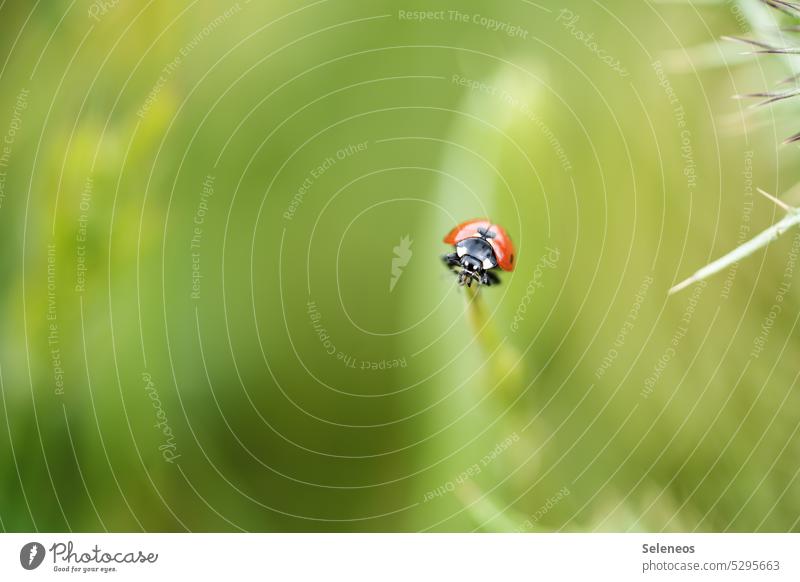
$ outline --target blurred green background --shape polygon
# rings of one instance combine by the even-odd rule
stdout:
[[[775,26],[759,2],[692,3],[503,1],[395,2],[25,2],[0,3],[0,250],[0,524],[5,531],[418,531],[800,531],[800,486],[798,288],[794,233],[707,283],[667,298],[668,287],[777,219],[778,210],[753,190],[787,191],[797,178],[798,148],[775,145],[793,132],[793,103],[755,113],[730,95],[763,89],[789,74],[782,60],[745,59],[719,36],[751,34],[752,19]],[[472,302],[440,263],[444,234],[458,222],[485,215],[509,230],[517,246],[518,268]]]

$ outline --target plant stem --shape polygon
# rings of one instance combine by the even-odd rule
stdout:
[[[522,370],[520,354],[507,340],[507,336],[502,338],[496,325],[491,318],[481,294],[481,287],[466,287],[467,307],[467,316],[474,335],[481,350],[487,360],[491,378],[495,381],[505,399],[517,396],[522,389]]]
[[[800,223],[800,209],[789,208],[787,214],[782,220],[763,231],[752,239],[741,245],[729,253],[699,270],[689,278],[671,288],[668,293],[673,294],[678,292],[695,283],[705,279],[717,273],[759,250],[778,238],[787,230]]]

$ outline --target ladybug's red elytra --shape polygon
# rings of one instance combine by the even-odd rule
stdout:
[[[501,227],[485,219],[475,219],[461,223],[449,232],[444,239],[445,243],[453,245],[456,251],[443,256],[444,263],[458,274],[458,284],[470,287],[473,281],[486,285],[498,284],[501,280],[493,270],[497,268],[507,271],[513,271],[515,262],[515,252],[513,244],[507,232]]]

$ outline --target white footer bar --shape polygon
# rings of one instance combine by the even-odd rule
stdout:
[[[224,577],[231,582],[241,580],[409,581],[454,580],[458,582],[500,580],[599,580],[796,581],[800,580],[800,534],[374,534],[4,534],[0,536],[0,580],[184,580],[197,575],[203,580]]]

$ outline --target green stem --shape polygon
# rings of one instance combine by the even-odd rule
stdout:
[[[490,381],[486,385],[492,392],[491,401],[501,408],[508,408],[522,390],[522,367],[520,354],[508,340],[508,337],[501,334],[482,297],[481,287],[466,287],[467,317],[478,346],[484,357]],[[546,531],[538,529],[525,528],[526,521],[522,515],[510,508],[500,509],[506,505],[489,493],[484,493],[475,483],[469,483],[460,490],[458,495],[467,512],[481,530],[501,532],[532,531]],[[522,425],[522,419],[518,417],[517,409],[513,409],[508,412],[512,425]]]
[[[498,393],[502,395],[504,400],[508,401],[518,396],[522,389],[522,367],[520,354],[508,340],[508,336],[502,336],[498,331],[496,324],[492,319],[481,294],[481,287],[467,287],[467,316],[474,335],[487,363],[491,377],[495,382]]]

